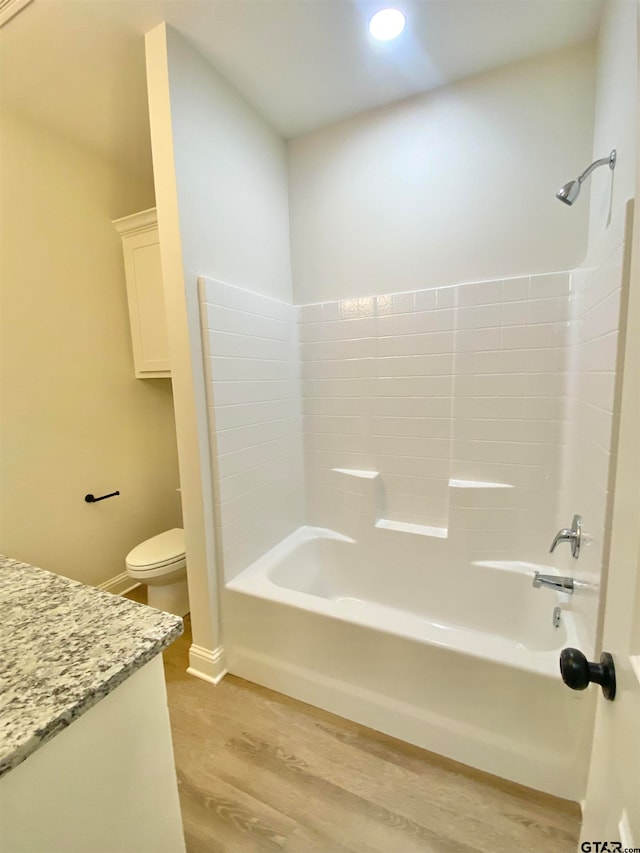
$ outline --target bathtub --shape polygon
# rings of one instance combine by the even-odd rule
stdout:
[[[362,543],[328,529],[301,527],[226,585],[223,595],[225,646],[230,672],[466,764],[557,796],[578,800],[584,795],[594,703],[593,692],[575,693],[561,683],[557,656],[563,647],[581,645],[568,596],[531,587],[534,569],[553,573],[549,567],[503,561],[466,563],[461,560],[429,565],[403,558],[403,550],[383,533]],[[563,608],[559,626],[552,624],[555,606]]]

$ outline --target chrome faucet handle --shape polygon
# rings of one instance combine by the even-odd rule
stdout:
[[[556,535],[554,539],[550,548],[549,553],[553,553],[558,544],[563,541],[572,541],[575,537],[574,531],[570,528],[562,528]]]
[[[566,541],[570,542],[572,555],[576,560],[579,556],[582,536],[582,520],[580,515],[574,515],[571,528],[563,528],[557,533],[548,552],[552,553],[560,542]]]

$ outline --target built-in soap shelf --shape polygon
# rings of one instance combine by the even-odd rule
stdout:
[[[444,539],[448,538],[449,532],[447,527],[438,527],[391,519],[383,517],[384,513],[383,478],[378,471],[371,470],[340,468],[333,468],[332,472],[362,483],[358,492],[369,503],[373,520],[373,526],[378,529],[387,530],[421,536]],[[509,484],[485,481],[451,478],[448,483],[450,489],[484,490],[489,489],[508,489],[514,487]],[[365,483],[371,484],[365,487]]]
[[[468,480],[456,479],[449,479],[449,488],[464,489],[508,489],[513,488],[514,485],[494,482]]]
[[[376,528],[436,538],[440,538],[444,539],[448,538],[448,528],[435,527],[413,523],[397,521],[391,519],[379,518],[374,525]]]
[[[380,476],[379,472],[370,470],[347,469],[337,468],[333,468],[332,472],[343,474],[354,478],[371,480]]]

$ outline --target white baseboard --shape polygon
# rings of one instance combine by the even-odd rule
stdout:
[[[213,650],[211,650],[192,644],[189,651],[189,666],[187,670],[188,673],[215,685],[219,683],[227,673],[225,650],[222,645]]]
[[[117,594],[121,595],[141,585],[133,579],[125,572],[124,572],[104,582],[97,587],[99,589],[113,594]]]

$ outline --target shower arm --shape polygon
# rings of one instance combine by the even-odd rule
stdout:
[[[615,148],[608,157],[598,159],[591,164],[577,179],[580,185],[596,168],[607,164],[612,171],[615,168],[616,154]]]

